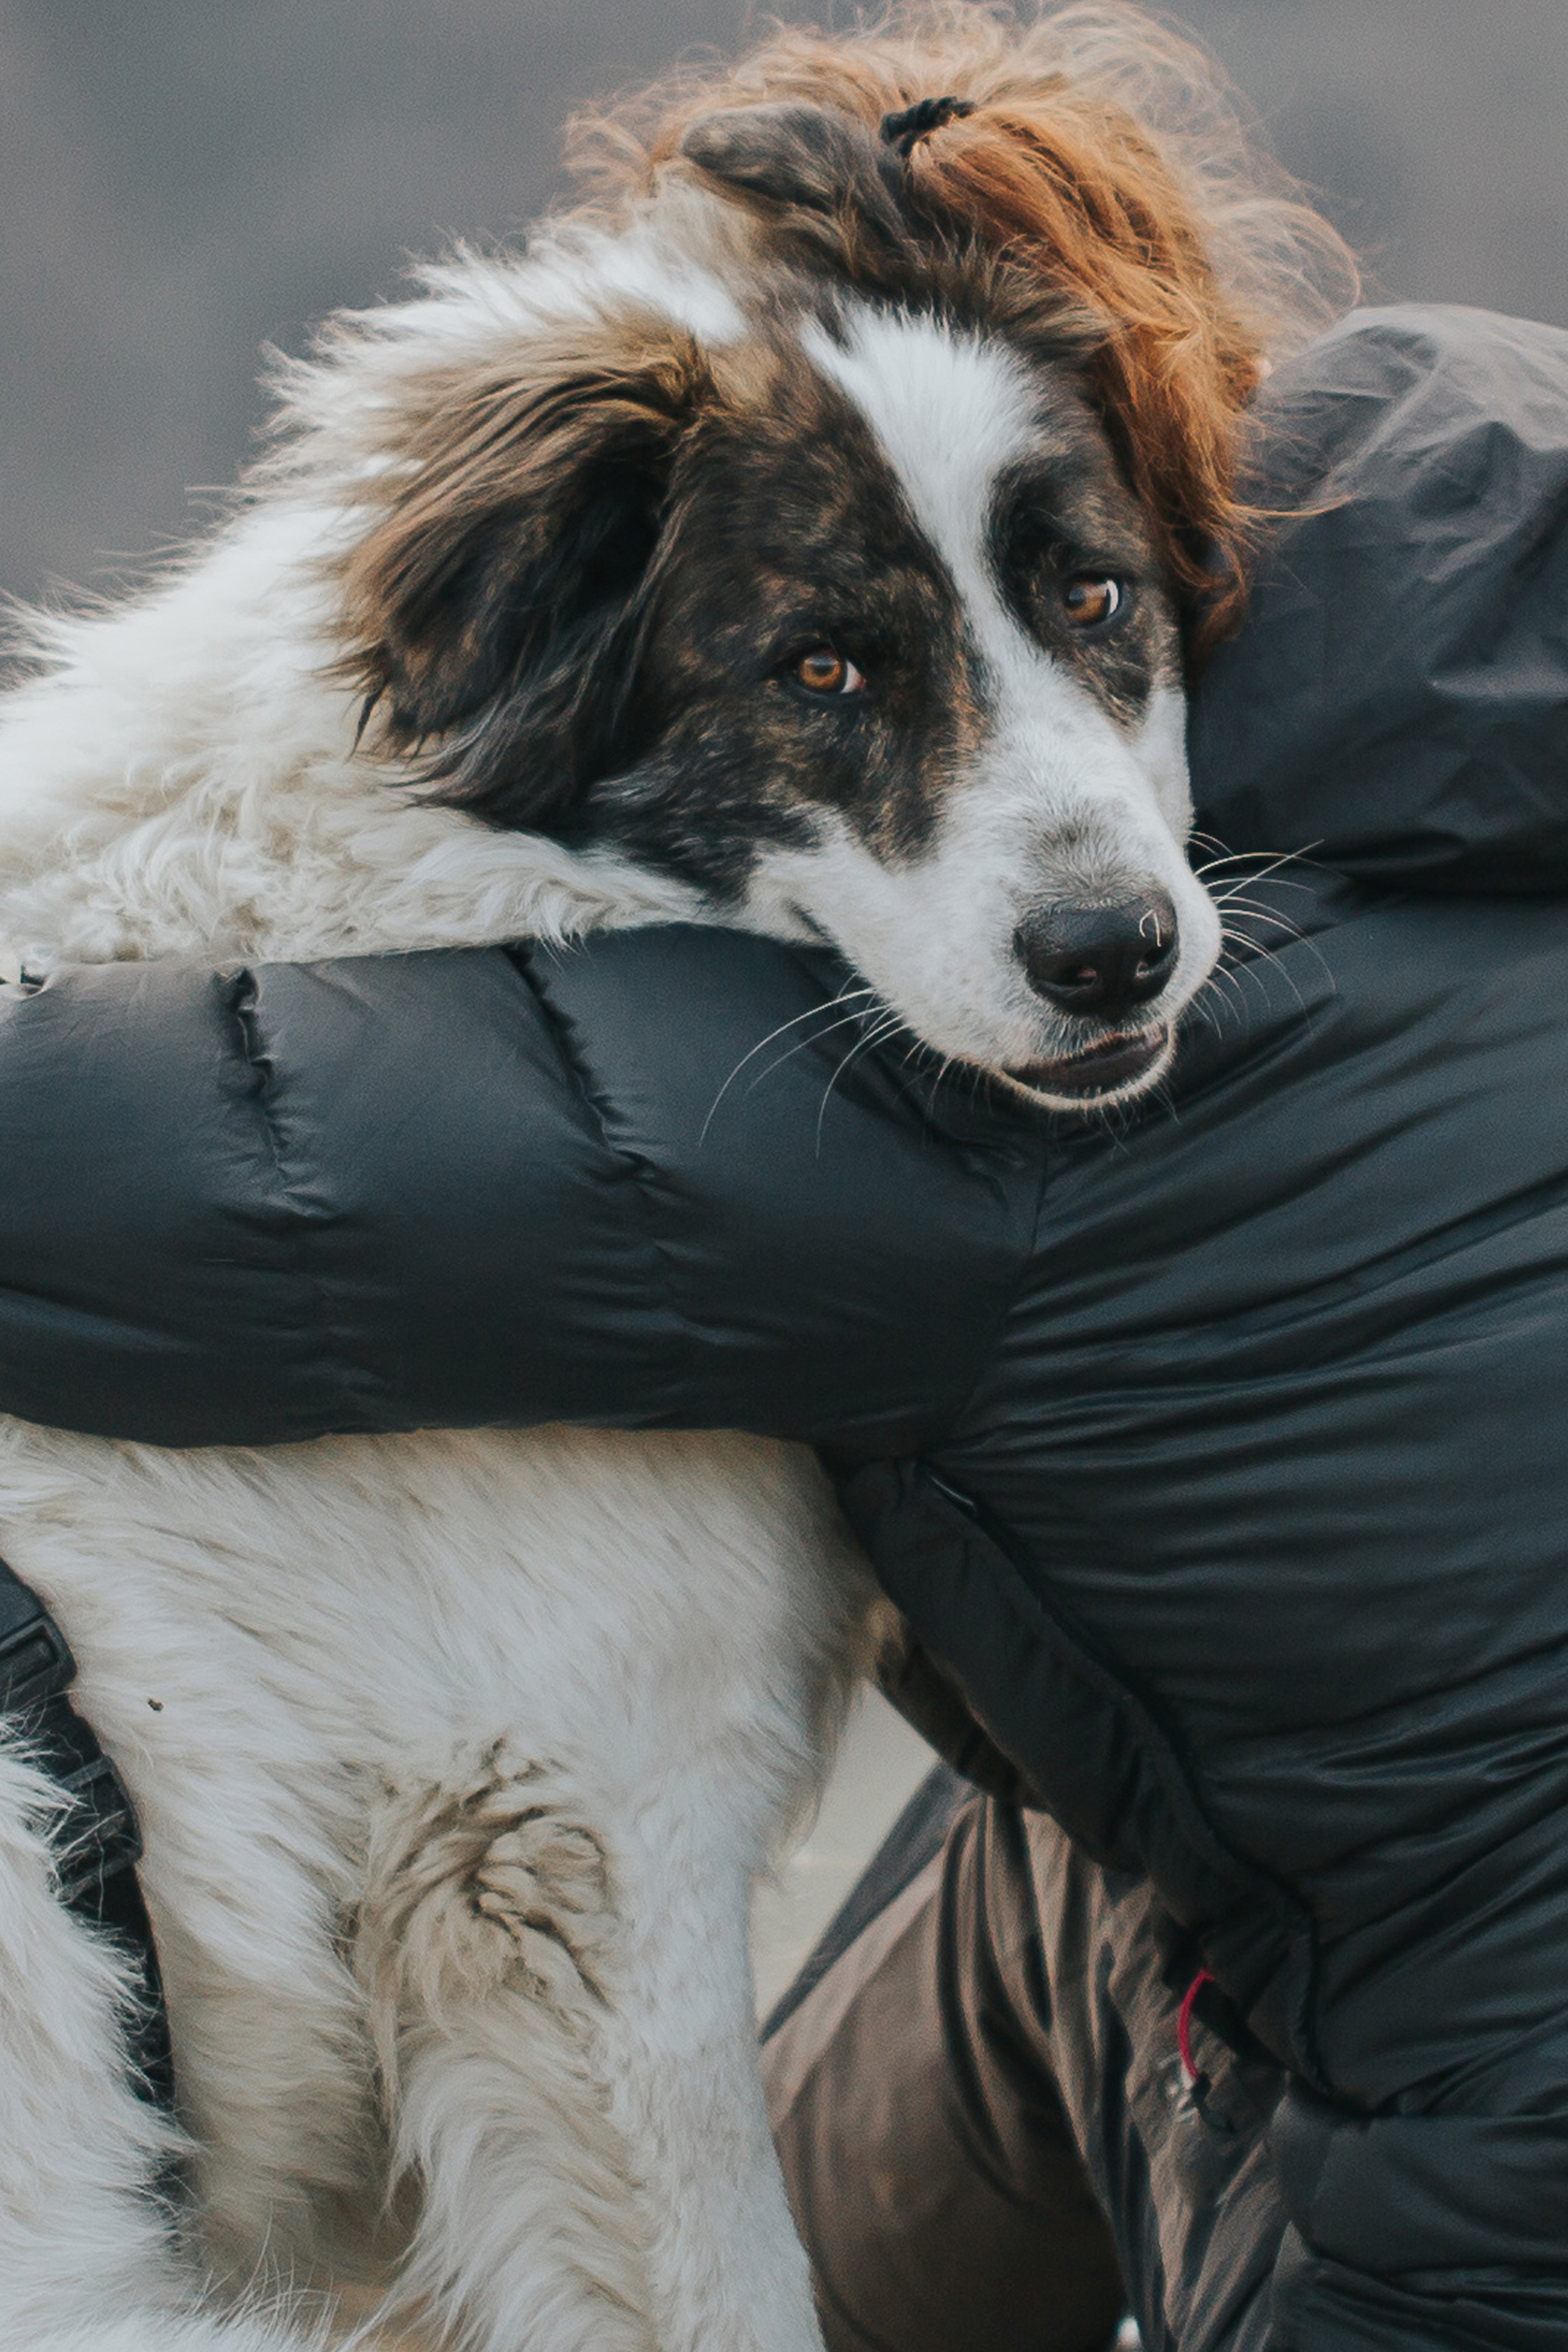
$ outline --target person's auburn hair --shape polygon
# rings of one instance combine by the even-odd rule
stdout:
[[[1258,518],[1237,490],[1244,412],[1271,353],[1304,340],[1355,294],[1355,265],[1341,238],[1254,146],[1224,77],[1199,49],[1138,7],[1113,0],[1078,0],[1022,23],[1004,8],[966,0],[913,0],[851,36],[783,27],[739,62],[711,70],[679,70],[632,99],[576,119],[568,150],[579,173],[620,195],[653,184],[704,115],[788,101],[836,110],[877,139],[884,121],[931,99],[957,99],[959,107],[906,143],[901,204],[949,252],[979,249],[1028,278],[1088,325],[1087,382],[1175,592],[1190,605],[1197,650],[1225,635],[1241,614],[1248,530]]]

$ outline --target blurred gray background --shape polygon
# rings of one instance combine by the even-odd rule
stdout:
[[[560,121],[574,101],[637,79],[693,43],[731,44],[763,10],[739,0],[0,0],[0,586],[26,593],[53,579],[101,583],[115,558],[142,554],[184,532],[200,512],[191,492],[230,478],[258,415],[254,382],[262,343],[298,347],[313,316],[395,290],[403,258],[461,232],[519,229],[552,194]],[[1568,322],[1568,0],[1194,0],[1179,13],[1216,51],[1258,109],[1279,158],[1318,187],[1390,295],[1479,303]],[[832,6],[781,3],[778,14],[834,16]]]

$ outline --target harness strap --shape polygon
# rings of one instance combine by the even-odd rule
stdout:
[[[66,1907],[119,1941],[133,1958],[142,1979],[142,1997],[124,2022],[137,2090],[158,2106],[173,2109],[174,2081],[166,2009],[154,1940],[135,1867],[143,1849],[134,1810],[118,1772],[65,1696],[78,1671],[65,1637],[39,1598],[0,1559],[0,1717],[26,1740],[30,1758],[67,1793],[70,1802],[54,1832],[57,1891]]]

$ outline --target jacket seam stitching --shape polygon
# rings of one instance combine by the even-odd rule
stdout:
[[[596,1096],[591,1067],[574,1046],[564,1020],[533,967],[537,942],[512,942],[505,950],[534,999],[563,1067],[571,1080],[576,1097],[593,1120],[595,1134],[605,1154],[630,1176],[645,1224],[647,1245],[658,1271],[659,1294],[667,1317],[684,1332],[692,1329],[675,1297],[668,1250],[658,1231],[657,1204],[651,1184],[652,1169],[647,1158],[621,1143],[609,1132],[605,1113]],[[662,1370],[661,1380],[667,1391],[677,1385],[668,1363]]]
[[[237,1036],[243,1066],[254,1081],[253,1097],[277,1189],[277,1210],[283,1223],[279,1237],[295,1244],[298,1276],[312,1309],[306,1339],[317,1352],[316,1375],[329,1374],[331,1384],[352,1399],[363,1416],[365,1412],[364,1382],[377,1380],[372,1369],[356,1361],[352,1350],[344,1348],[336,1322],[330,1284],[308,1259],[315,1221],[301,1213],[295,1200],[285,1140],[274,1109],[271,1055],[264,1051],[259,1029],[259,989],[256,969],[247,966],[232,974],[226,992],[226,1008]],[[375,1425],[374,1412],[367,1425]]]

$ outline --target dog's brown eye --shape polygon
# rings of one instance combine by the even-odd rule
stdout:
[[[1082,631],[1104,625],[1120,611],[1123,599],[1122,586],[1114,577],[1082,573],[1070,576],[1062,585],[1061,601],[1064,615],[1070,626]]]
[[[792,664],[791,674],[796,682],[812,693],[826,697],[848,695],[865,690],[865,678],[855,665],[829,646],[812,647]]]

